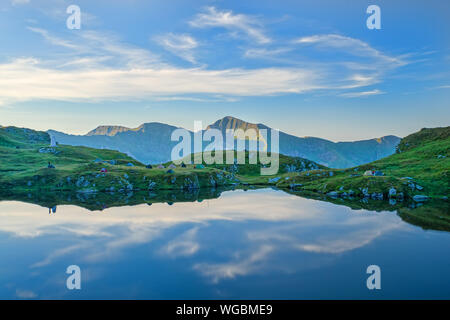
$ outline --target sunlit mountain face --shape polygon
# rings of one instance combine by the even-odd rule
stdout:
[[[166,124],[153,122],[140,125],[136,128],[127,128],[119,126],[100,126],[84,135],[72,135],[52,130],[48,131],[55,140],[62,144],[117,150],[131,156],[144,163],[159,163],[171,160],[171,151],[178,141],[172,141],[171,134],[177,128]],[[340,142],[336,143],[328,140],[312,137],[297,137],[286,133],[279,129],[279,152],[285,155],[305,158],[333,168],[347,168],[374,161],[393,154],[400,138],[393,136],[385,136],[380,138],[349,142]],[[261,129],[270,132],[271,128],[263,124],[250,123],[234,117],[227,116],[207,126],[205,130],[214,129],[219,130],[226,137],[226,130],[244,130],[254,130],[258,136]],[[237,147],[224,141],[223,150]],[[271,135],[266,143],[268,150],[272,149]],[[193,131],[189,131],[192,138]],[[205,142],[203,148],[209,144]]]

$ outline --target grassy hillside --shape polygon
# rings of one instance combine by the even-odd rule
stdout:
[[[407,151],[417,147],[422,146],[429,143],[439,141],[443,141],[447,140],[450,136],[450,127],[442,127],[438,128],[423,128],[418,132],[410,135],[406,137],[401,140],[397,147],[397,153],[399,153]]]
[[[112,191],[128,192],[138,189],[144,190],[155,189],[192,189],[237,183],[233,173],[229,173],[215,168],[194,169],[192,165],[185,168],[177,168],[174,173],[167,173],[167,169],[148,169],[141,163],[122,153],[110,150],[60,145],[53,147],[49,147],[50,139],[48,134],[27,129],[11,127],[0,128],[0,189],[7,190],[39,190],[43,191],[58,190],[75,190],[81,192]],[[56,168],[48,168],[49,163]],[[100,172],[104,169],[108,172]]]
[[[19,149],[22,148],[28,149],[36,146],[50,143],[50,137],[45,133],[23,128],[9,127],[0,127],[0,147],[4,147],[15,148]]]
[[[292,186],[296,184],[301,184],[300,189],[332,194],[339,196],[352,194],[356,196],[366,195],[379,197],[381,192],[384,198],[388,197],[390,188],[394,188],[397,196],[402,193],[404,197],[412,197],[416,195],[425,195],[435,197],[449,196],[450,164],[450,139],[449,135],[450,127],[445,128],[424,129],[403,139],[396,154],[390,156],[368,164],[344,170],[333,170],[333,177],[325,172],[319,171],[304,173],[287,180],[283,180],[277,185],[281,187]],[[384,176],[364,176],[365,170],[380,170]]]
[[[235,164],[213,164],[207,165],[203,157],[202,164],[208,167],[235,173],[239,175],[249,178],[253,177],[257,178],[261,176],[261,169],[264,167],[270,167],[270,164],[265,165],[261,163],[257,153],[256,152],[242,151],[238,152],[232,150],[223,151],[223,163],[228,157],[234,160]],[[294,172],[301,172],[311,170],[326,169],[326,167],[304,158],[287,156],[278,153],[279,169],[279,174]],[[192,154],[180,160],[185,163],[193,163],[197,154]],[[245,164],[239,164],[237,160],[240,154],[245,160]],[[256,164],[249,164],[250,159],[256,159]],[[272,154],[268,151],[268,157],[272,158]],[[211,154],[213,158],[215,155],[214,151]],[[168,166],[171,162],[166,163]],[[275,158],[276,154],[273,155]]]
[[[111,191],[128,192],[138,190],[174,189],[181,190],[195,190],[199,188],[233,185],[250,185],[273,186],[304,192],[313,192],[325,194],[334,197],[361,197],[377,199],[398,198],[411,198],[418,194],[436,198],[449,195],[450,143],[449,128],[424,129],[403,139],[396,154],[377,161],[350,169],[330,169],[305,159],[280,155],[280,170],[275,176],[264,176],[260,174],[261,164],[206,165],[200,169],[188,164],[186,168],[177,167],[169,172],[166,164],[164,169],[148,168],[143,164],[120,152],[108,150],[60,145],[50,149],[48,134],[27,129],[9,127],[0,129],[0,189],[19,190],[62,190],[84,192]],[[375,170],[383,172],[383,176],[364,176],[365,170]],[[49,161],[55,168],[47,168]],[[245,155],[248,164],[249,153]],[[100,172],[104,168],[108,172]]]

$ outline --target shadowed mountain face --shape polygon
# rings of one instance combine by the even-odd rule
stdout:
[[[79,146],[84,146],[101,149],[110,149],[122,152],[144,163],[158,163],[167,162],[170,158],[172,149],[178,142],[171,142],[171,134],[177,127],[155,122],[144,124],[134,129],[116,126],[101,126],[91,131],[86,135],[71,135],[60,132],[49,130],[48,133],[53,136],[58,143]]]
[[[48,131],[59,143],[117,150],[127,154],[144,163],[159,163],[169,161],[172,149],[179,141],[171,141],[171,133],[178,128],[166,124],[153,122],[144,124],[137,128],[132,129],[119,126],[101,126],[85,135],[70,135],[52,130]],[[291,156],[302,157],[333,168],[346,168],[370,162],[393,154],[400,138],[393,136],[387,136],[376,139],[348,142],[340,142],[336,143],[328,140],[311,137],[298,137],[280,131],[280,153]],[[218,129],[224,133],[228,129],[244,129],[242,130],[253,129],[257,130],[264,129],[270,130],[270,128],[262,124],[254,124],[232,117],[225,117],[208,126],[207,129]],[[268,144],[270,149],[270,132],[268,132]]]

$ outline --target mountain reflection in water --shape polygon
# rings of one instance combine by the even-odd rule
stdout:
[[[270,189],[225,191],[211,189],[192,194],[167,192],[120,195],[96,194],[3,195],[0,204],[0,298],[143,298],[147,299],[286,298],[291,299],[316,298],[450,298],[450,276],[446,269],[449,264],[450,240],[448,207],[446,202],[429,203],[418,207],[412,204],[391,204],[381,201],[365,202],[335,199],[324,201],[313,195],[306,196]],[[376,292],[366,289],[366,267],[372,264],[380,265],[383,274],[382,290]],[[68,291],[65,286],[67,265],[78,264],[82,271],[82,290]]]

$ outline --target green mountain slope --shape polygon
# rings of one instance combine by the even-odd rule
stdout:
[[[450,166],[450,139],[449,135],[450,127],[445,128],[425,129],[404,138],[400,143],[397,153],[388,157],[360,166],[344,170],[334,170],[332,177],[320,172],[307,173],[294,177],[288,181],[281,182],[278,186],[285,187],[294,184],[302,184],[301,189],[325,193],[330,193],[334,196],[347,195],[381,197],[385,198],[389,197],[389,189],[395,189],[396,196],[413,197],[417,195],[424,195],[436,197],[449,196]],[[364,172],[368,170],[382,172],[383,176],[365,176]]]
[[[415,196],[440,197],[449,196],[450,145],[449,128],[426,129],[405,138],[401,143],[397,153],[368,164],[348,169],[331,169],[306,159],[279,155],[280,163],[278,174],[271,176],[260,175],[261,164],[247,164],[251,153],[245,152],[246,164],[220,164],[206,165],[201,168],[189,164],[183,168],[179,166],[170,170],[167,162],[164,168],[150,168],[126,155],[117,151],[60,145],[53,148],[48,146],[50,139],[47,133],[11,127],[2,128],[0,130],[0,189],[17,190],[40,190],[44,191],[61,190],[84,192],[112,191],[127,192],[138,190],[194,190],[205,187],[258,185],[288,188],[296,192],[313,192],[325,194],[334,197],[359,197],[377,199],[396,199],[411,198]],[[381,172],[381,176],[368,176],[363,173],[368,170]],[[47,168],[49,162],[57,168]]]
[[[1,127],[0,132],[0,189],[7,190],[31,190],[51,191],[62,190],[84,192],[110,191],[129,192],[134,190],[165,189],[195,189],[236,183],[234,173],[230,173],[214,168],[194,169],[192,165],[185,168],[178,168],[172,173],[167,173],[167,169],[148,169],[143,164],[120,152],[111,150],[61,145],[54,147],[49,147],[50,139],[49,134],[28,129],[9,127]]]

